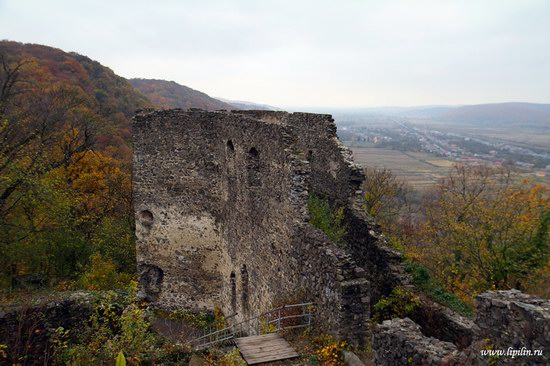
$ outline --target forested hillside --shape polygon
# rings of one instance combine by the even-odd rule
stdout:
[[[131,209],[131,117],[136,109],[153,106],[146,98],[134,90],[127,80],[114,74],[112,70],[84,56],[45,46],[2,41],[0,47],[0,188],[0,288],[10,288],[54,285],[99,288],[125,282],[134,271],[133,227]]]

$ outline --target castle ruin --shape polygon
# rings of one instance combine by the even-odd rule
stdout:
[[[363,178],[361,169],[353,164],[350,153],[337,139],[335,121],[328,115],[259,111],[217,112],[170,110],[166,111],[143,111],[136,116],[134,124],[134,193],[139,274],[141,287],[150,300],[164,305],[196,309],[212,309],[218,304],[226,314],[237,314],[237,319],[246,318],[289,300],[316,302],[321,321],[331,332],[360,339],[364,334],[372,303],[391,289],[397,280],[392,263],[399,256],[389,249],[380,247],[374,229],[355,203]],[[333,244],[323,232],[309,224],[307,199],[310,194],[326,198],[335,206],[344,207],[348,229],[344,245]]]
[[[134,162],[134,203],[136,215],[137,257],[140,288],[148,300],[162,307],[202,310],[220,306],[225,315],[235,315],[238,321],[289,302],[315,302],[318,327],[360,346],[370,334],[368,325],[372,306],[398,286],[412,287],[398,253],[386,246],[383,238],[361,208],[363,175],[361,169],[353,164],[350,151],[338,141],[334,121],[330,115],[261,111],[211,111],[174,109],[161,111],[146,110],[137,112],[133,126]],[[443,363],[466,358],[459,355],[489,331],[437,304],[424,301],[413,320],[381,324],[373,336],[373,344],[387,354],[378,363],[388,365],[403,359],[404,354],[418,354],[415,345],[427,352],[434,348],[445,357],[435,357]],[[321,231],[309,223],[308,198],[312,195],[325,198],[335,207],[343,207],[347,231],[342,244],[335,244]],[[549,311],[543,308],[537,310],[545,323],[533,336],[540,344],[548,341]],[[488,301],[482,299],[478,317],[493,313],[491,294]],[[417,364],[439,364],[428,353]],[[523,345],[530,339],[522,339]]]

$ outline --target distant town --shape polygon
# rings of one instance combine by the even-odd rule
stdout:
[[[357,118],[352,119],[341,117],[339,121],[339,137],[351,146],[360,147],[373,147],[391,149],[401,151],[421,151],[456,162],[487,164],[495,166],[501,166],[505,164],[513,165],[524,170],[535,171],[536,176],[543,177],[550,174],[550,149],[526,146],[521,143],[500,140],[489,136],[477,137],[469,133],[450,131],[444,126],[423,125],[417,122],[412,122],[408,119],[372,117],[363,118],[361,124]]]

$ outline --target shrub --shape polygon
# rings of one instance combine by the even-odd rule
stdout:
[[[412,292],[396,286],[388,297],[382,297],[373,308],[373,320],[379,323],[385,320],[396,318],[403,318],[411,314],[420,304],[420,298]]]
[[[225,354],[217,349],[212,349],[207,355],[204,362],[204,366],[246,366],[247,364],[242,357],[238,348],[234,348]]]
[[[148,320],[146,311],[137,300],[135,296],[138,285],[132,281],[127,299],[117,297],[114,292],[110,292],[98,299],[94,306],[94,310],[90,318],[89,325],[72,331],[78,331],[79,337],[79,343],[69,345],[63,342],[63,347],[57,354],[56,365],[113,365],[122,352],[127,365],[157,364],[167,360],[182,362],[188,357],[188,353],[180,347],[175,349],[163,339],[150,331],[150,324]]]
[[[344,220],[344,207],[336,208],[332,208],[327,199],[322,199],[310,193],[308,200],[308,208],[310,216],[310,223],[317,228],[321,229],[335,244],[343,244],[343,237],[347,234],[347,229],[343,222]]]
[[[319,361],[321,361],[323,365],[330,366],[335,366],[344,365],[344,361],[342,352],[345,350],[349,350],[351,348],[347,342],[335,340],[331,335],[323,334],[315,338],[314,342],[318,347],[315,353]]]
[[[130,282],[133,277],[129,274],[118,272],[115,265],[111,259],[105,258],[98,253],[91,255],[91,263],[89,268],[81,277],[79,282],[82,287],[88,290],[108,290],[125,288]]]

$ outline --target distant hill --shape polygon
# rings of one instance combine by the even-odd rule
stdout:
[[[350,109],[348,113],[364,114],[395,117],[416,118],[463,125],[504,126],[508,127],[518,125],[525,127],[546,128],[550,128],[550,104],[543,104],[516,102],[511,102],[507,103],[502,103],[456,106],[426,106],[404,107],[381,107],[357,109]]]
[[[199,108],[210,111],[223,109],[228,110],[237,109],[236,107],[223,102],[217,99],[211,97],[204,93],[172,81],[152,79],[131,79],[129,80],[133,87],[148,98],[157,106],[161,108],[180,108],[184,109],[191,108]]]
[[[414,118],[430,118],[439,116],[452,109],[457,107],[453,106],[415,106],[411,107],[378,107],[359,109],[355,110],[365,114],[387,116],[403,117]]]
[[[433,118],[441,121],[464,124],[476,124],[489,126],[493,125],[508,126],[521,125],[525,127],[550,127],[550,104],[539,104],[529,103],[512,102],[508,103],[486,104],[463,106],[450,109],[441,115]]]
[[[269,105],[254,103],[255,102],[242,101],[230,100],[218,97],[216,98],[221,101],[222,101],[231,105],[238,109],[245,110],[259,110],[278,111],[282,109],[280,109]]]

